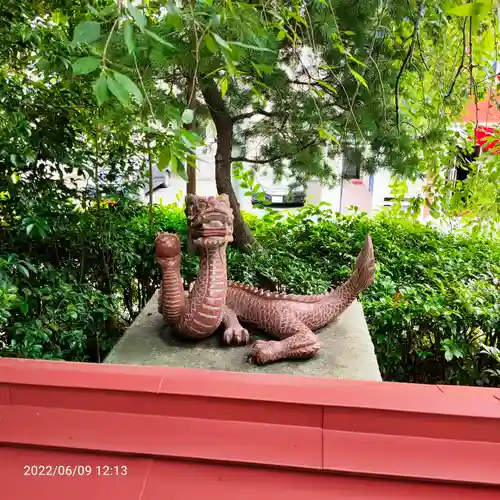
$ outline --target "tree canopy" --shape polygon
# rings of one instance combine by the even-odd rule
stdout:
[[[249,2],[210,0],[181,2],[102,0],[87,3],[50,0],[39,2],[24,0],[2,4],[2,72],[3,156],[6,179],[26,167],[28,171],[77,168],[95,176],[95,162],[108,163],[112,157],[117,167],[125,168],[128,156],[149,151],[153,161],[186,177],[186,166],[195,164],[195,148],[202,143],[207,123],[212,120],[218,133],[215,175],[218,191],[229,194],[235,213],[235,241],[241,247],[251,242],[251,235],[242,218],[231,182],[232,166],[271,166],[279,178],[285,166],[301,181],[316,177],[330,183],[337,179],[327,160],[347,151],[366,173],[385,167],[403,178],[412,179],[445,169],[457,140],[449,128],[470,96],[479,101],[491,85],[492,63],[498,48],[497,15],[493,0],[464,3],[460,0],[429,2],[422,0],[336,0]],[[260,143],[257,152],[249,146]]]

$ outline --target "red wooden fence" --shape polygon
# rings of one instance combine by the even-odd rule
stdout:
[[[5,359],[0,359],[0,498],[8,500],[39,499],[143,500],[246,499],[328,499],[337,498],[424,499],[442,498],[500,499],[500,390],[493,389],[335,380],[263,374],[246,374],[198,370]]]

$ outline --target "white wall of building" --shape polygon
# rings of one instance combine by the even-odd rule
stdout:
[[[385,206],[391,205],[391,201],[386,201],[385,198],[390,198],[393,196],[391,188],[392,178],[390,171],[386,169],[381,169],[374,175],[373,188],[373,213],[380,211]],[[408,183],[408,191],[405,197],[407,198],[424,197],[424,190],[425,180],[419,180],[413,183]],[[420,218],[423,219],[423,210]]]
[[[391,195],[389,186],[391,182],[391,175],[389,171],[385,169],[382,169],[375,174],[374,173],[373,190],[372,196],[373,200],[373,210],[376,211],[380,210],[384,205],[384,198],[392,196]]]
[[[334,187],[320,186],[320,196],[319,201],[328,203],[332,205],[332,210],[336,211],[340,211],[341,207],[340,205],[342,192],[340,183],[337,183]],[[338,176],[340,176],[342,171],[342,160],[340,156],[333,159],[333,160],[328,158],[327,161],[330,167],[335,173]],[[309,191],[309,185],[308,187],[308,193]]]

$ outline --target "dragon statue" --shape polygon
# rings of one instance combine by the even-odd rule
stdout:
[[[283,359],[312,357],[318,353],[320,347],[314,332],[332,322],[343,313],[362,291],[373,283],[375,272],[375,262],[371,238],[367,234],[364,247],[357,258],[354,272],[348,280],[333,291],[320,295],[303,296],[265,291],[251,286],[227,281],[226,248],[233,239],[233,214],[227,195],[203,197],[192,195],[186,196],[186,213],[188,221],[188,236],[200,254],[200,268],[199,275],[189,291],[185,291],[181,275],[181,242],[176,234],[158,233],[155,242],[156,259],[162,270],[162,281],[159,297],[158,309],[167,324],[182,337],[194,340],[209,338],[223,323],[224,329],[223,340],[226,345],[247,345],[250,341],[249,332],[240,323],[251,325],[280,340],[255,342],[248,360],[260,365]]]

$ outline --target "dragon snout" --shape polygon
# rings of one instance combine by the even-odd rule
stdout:
[[[208,231],[217,231],[224,235],[227,228],[232,225],[232,219],[227,212],[216,210],[209,210],[200,214],[191,221],[191,230],[197,233]]]
[[[212,222],[217,221],[224,224],[227,224],[231,218],[231,214],[227,211],[217,210],[218,209],[213,209],[204,212],[201,218],[202,218],[203,222]]]

